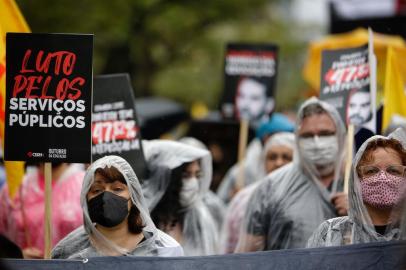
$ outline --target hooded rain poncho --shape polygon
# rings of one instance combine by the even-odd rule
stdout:
[[[335,208],[330,199],[332,193],[336,192],[340,187],[339,183],[341,163],[343,152],[345,136],[345,127],[336,109],[326,103],[315,98],[309,98],[301,107],[298,113],[296,134],[296,147],[294,154],[293,162],[280,168],[272,173],[259,185],[251,196],[248,204],[236,252],[263,250],[297,248],[302,248],[306,246],[307,240],[320,223],[327,219],[336,217]],[[313,164],[304,158],[299,147],[299,139],[298,132],[302,123],[304,108],[313,104],[319,104],[332,119],[335,124],[338,147],[338,155],[334,165],[335,170],[333,183],[330,191],[320,183],[318,172]]]
[[[204,195],[208,192],[212,176],[212,169],[211,156],[208,151],[177,142],[164,140],[154,140],[150,141],[144,141],[143,145],[147,162],[151,175],[148,181],[144,182],[143,189],[151,212],[163,197],[171,181],[171,172],[183,164],[198,160],[200,161],[201,175],[198,180],[199,184],[199,193],[195,201],[188,207],[184,209],[185,212],[182,231],[183,241],[182,245],[185,251],[185,255],[210,255],[218,253],[218,235],[219,227],[209,209],[203,200]]]
[[[258,181],[254,183],[247,186],[238,192],[233,198],[228,206],[227,211],[225,218],[223,229],[221,236],[222,240],[222,251],[225,253],[233,253],[237,244],[242,222],[250,196],[255,190],[262,181]],[[295,142],[294,135],[293,133],[284,132],[280,132],[271,136],[266,143],[263,151],[264,161],[268,152],[272,147],[277,146],[284,146],[292,149],[293,150]]]
[[[400,224],[392,223],[386,228],[384,235],[379,234],[376,230],[372,222],[367,209],[362,198],[360,179],[356,170],[358,164],[369,143],[378,139],[388,139],[392,138],[401,142],[405,150],[406,148],[406,134],[403,130],[398,129],[387,137],[377,135],[370,138],[362,144],[355,157],[349,182],[349,215],[344,217],[340,217],[328,220],[322,223],[309,239],[307,247],[341,246],[341,245],[382,241],[396,240],[400,238],[399,226],[392,226]],[[396,212],[392,210],[392,217]],[[398,211],[398,207],[393,208]]]
[[[182,248],[172,237],[157,229],[151,219],[146,202],[142,193],[142,190],[137,177],[133,170],[127,161],[120,157],[116,156],[106,156],[92,163],[86,173],[83,183],[80,200],[83,211],[84,219],[84,226],[81,226],[59,242],[52,252],[52,258],[69,259],[82,259],[90,257],[105,256],[118,256],[122,255],[131,256],[180,256],[184,254]],[[99,168],[105,168],[115,167],[124,177],[126,181],[132,203],[138,208],[144,225],[143,232],[145,240],[139,243],[137,247],[133,250],[126,250],[116,245],[101,234],[96,228],[95,224],[91,221],[88,210],[88,206],[86,197],[94,180],[95,171]]]
[[[251,141],[247,147],[246,155],[241,166],[244,166],[244,186],[247,186],[260,180],[266,176],[264,161],[262,140],[268,135],[271,135],[278,132],[293,132],[294,126],[289,119],[289,118],[282,114],[274,112],[269,120],[261,123],[261,124],[256,131],[256,138]],[[228,170],[217,190],[217,195],[227,204],[232,200],[233,192],[237,189],[236,184],[238,177],[239,169],[238,162]]]

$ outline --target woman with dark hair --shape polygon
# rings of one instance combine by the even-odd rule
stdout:
[[[321,224],[308,241],[308,247],[335,246],[350,244],[382,241],[397,240],[402,238],[400,230],[402,224],[401,214],[404,209],[404,205],[406,186],[406,134],[403,130],[398,129],[387,137],[379,136],[373,136],[362,145],[355,157],[349,183],[349,215],[328,220]]]
[[[188,164],[184,164],[172,171],[171,175],[171,179],[168,187],[166,192],[163,197],[151,213],[151,216],[153,220],[157,225],[160,228],[171,235],[180,242],[182,242],[183,238],[181,230],[184,224],[183,224],[185,213],[183,210],[183,206],[180,202],[180,192],[182,188],[182,173]]]
[[[117,156],[106,156],[94,162],[88,169],[84,179],[81,195],[81,202],[84,218],[84,225],[71,233],[56,245],[52,253],[52,258],[72,259],[85,258],[99,256],[179,256],[183,255],[183,251],[179,244],[171,237],[156,228],[150,217],[137,177],[129,164],[123,159]]]
[[[143,143],[146,158],[151,175],[147,181],[145,181],[143,188],[153,220],[158,227],[172,236],[183,246],[186,255],[209,255],[218,253],[218,240],[219,227],[203,198],[209,189],[212,171],[210,153],[206,150],[184,144],[179,142],[160,140],[155,140]]]

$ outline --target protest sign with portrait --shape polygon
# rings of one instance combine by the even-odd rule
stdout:
[[[354,125],[356,132],[369,130],[371,134],[375,133],[375,126],[373,114],[376,112],[373,109],[373,98],[370,89],[370,68],[368,50],[368,44],[362,47],[334,50],[325,50],[322,54],[322,70],[321,79],[320,98],[333,105],[339,112],[344,122],[347,126],[351,124]]]
[[[274,98],[274,90],[276,82],[277,66],[277,46],[272,44],[244,44],[234,43],[227,46],[225,58],[225,67],[224,71],[225,77],[225,86],[221,108],[222,113],[225,118],[235,118],[239,120],[247,120],[251,123],[259,123],[260,121],[267,120],[275,105]]]

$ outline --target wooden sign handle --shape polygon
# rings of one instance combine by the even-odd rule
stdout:
[[[45,218],[44,227],[44,241],[45,245],[44,254],[44,259],[50,259],[51,257],[52,239],[52,203],[52,163],[46,161],[44,169],[45,181],[45,213],[44,220]]]
[[[354,126],[355,125],[351,124],[348,126],[347,137],[347,152],[345,169],[344,182],[344,187],[343,191],[347,194],[348,194],[349,184],[349,180],[351,172],[352,161],[353,157],[354,135]]]
[[[242,119],[240,122],[239,142],[238,157],[238,173],[236,187],[236,192],[245,186],[245,173],[244,162],[243,162],[245,157],[247,144],[248,137],[249,121],[247,120]]]

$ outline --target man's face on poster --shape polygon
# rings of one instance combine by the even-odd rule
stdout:
[[[254,120],[258,120],[266,114],[270,113],[272,109],[273,105],[272,99],[267,97],[266,92],[266,86],[252,79],[247,78],[241,81],[238,86],[236,100],[236,106],[238,113],[240,119]]]
[[[364,124],[369,121],[370,121],[372,115],[371,110],[371,97],[370,93],[366,92],[356,92],[351,95],[348,106],[348,116],[349,122],[355,125],[355,126],[359,126]]]

